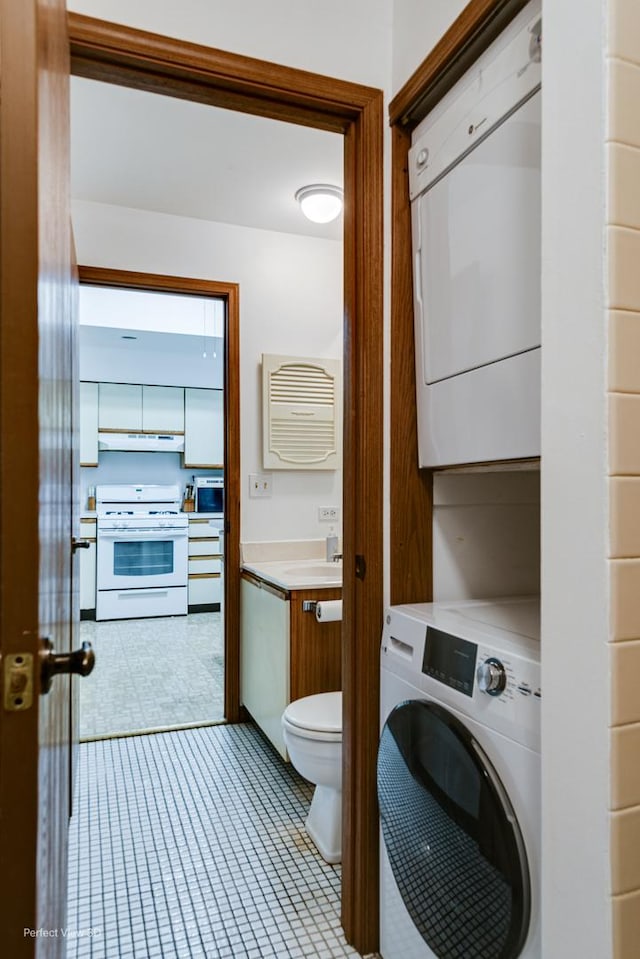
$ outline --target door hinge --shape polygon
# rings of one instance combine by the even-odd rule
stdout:
[[[34,658],[32,653],[16,653],[6,655],[4,659],[4,710],[9,711],[23,711],[30,708],[33,703],[34,677]]]

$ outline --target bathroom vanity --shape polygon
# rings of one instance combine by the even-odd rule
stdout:
[[[241,658],[240,662],[241,702],[282,756],[288,760],[281,729],[281,716],[289,702],[311,694],[341,689],[341,621],[318,623],[314,612],[303,610],[303,603],[341,599],[341,566],[312,561],[305,563],[268,563],[245,566],[241,574]]]

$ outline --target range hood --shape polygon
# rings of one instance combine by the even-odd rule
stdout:
[[[98,432],[98,449],[102,451],[129,451],[184,452],[184,435],[137,433]]]

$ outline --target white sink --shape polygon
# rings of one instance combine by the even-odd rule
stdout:
[[[315,559],[297,560],[286,560],[244,564],[243,568],[268,582],[288,590],[294,590],[302,587],[313,588],[334,588],[342,586],[342,562],[328,562]]]

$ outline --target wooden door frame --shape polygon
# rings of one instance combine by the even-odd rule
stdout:
[[[379,717],[379,646],[382,623],[383,583],[382,525],[383,467],[383,263],[382,92],[375,89],[70,13],[68,17],[73,75],[340,133],[344,138],[344,296],[343,583],[343,829],[342,922],[347,939],[362,953],[375,951],[378,941],[378,823],[376,793],[376,763]],[[230,536],[239,538],[239,526]],[[356,556],[361,578],[356,576]]]
[[[225,302],[224,367],[224,457],[225,479],[225,547],[224,608],[231,610],[239,608],[240,522],[240,419],[239,320],[239,284],[186,277],[138,272],[84,265],[79,265],[79,277],[81,285],[89,285],[218,298]],[[225,617],[224,654],[225,659],[224,680],[224,706],[226,720],[238,723],[240,714],[239,689],[239,650],[240,646],[238,616]]]

